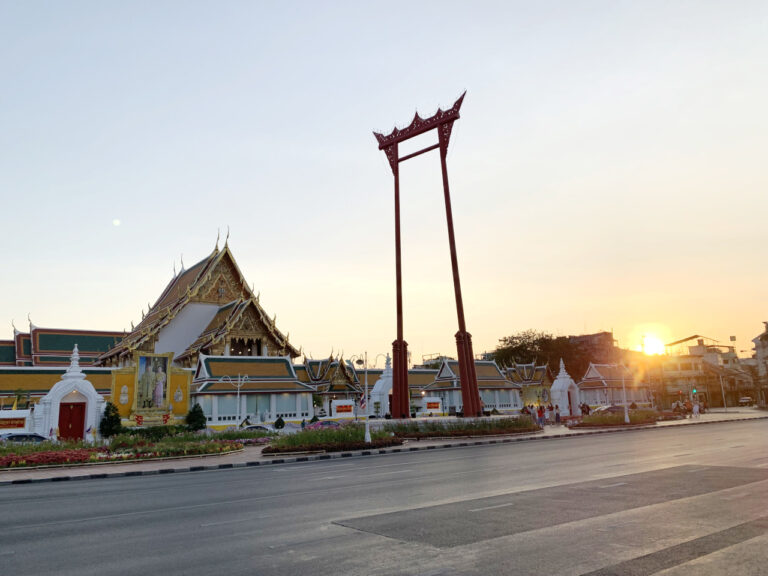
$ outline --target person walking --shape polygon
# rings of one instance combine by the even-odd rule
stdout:
[[[539,424],[543,429],[544,426],[544,410],[543,406],[539,405],[537,412],[537,413]]]
[[[698,401],[695,401],[693,405],[692,412],[693,410],[693,416],[691,416],[695,419],[698,419],[700,415],[700,406]]]
[[[555,405],[555,424],[559,426],[561,423],[561,416],[560,412],[559,405]]]

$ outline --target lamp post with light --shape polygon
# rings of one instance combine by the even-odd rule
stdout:
[[[370,426],[369,417],[370,409],[369,405],[370,401],[368,393],[368,371],[367,350],[364,354],[364,359],[358,358],[355,363],[358,365],[364,365],[364,388],[365,410],[364,420],[365,424],[365,435],[364,439],[365,443],[371,443]]]
[[[240,394],[240,390],[248,381],[248,376],[237,374],[237,380],[233,381],[230,376],[224,376],[220,378],[219,382],[225,382],[237,388],[237,425],[239,428],[241,421],[241,409]]]
[[[622,371],[622,383],[623,397],[624,413],[625,423],[628,424],[630,423],[630,418],[629,420],[627,401],[625,383],[625,376],[626,368],[622,363],[621,367]]]

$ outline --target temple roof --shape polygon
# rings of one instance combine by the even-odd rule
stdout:
[[[521,389],[521,385],[505,378],[495,361],[489,360],[474,360],[477,379],[478,388],[496,388]],[[424,388],[427,390],[437,390],[449,388],[454,389],[453,382],[455,381],[460,385],[460,373],[458,360],[444,360],[433,382]]]
[[[547,376],[547,365],[542,365],[538,366],[534,363],[524,364],[513,363],[512,365],[505,368],[506,377],[512,381],[524,385],[537,385],[543,383]]]
[[[240,392],[315,392],[313,387],[299,380],[289,357],[208,356],[201,354],[198,359],[198,363],[193,383],[197,386],[197,393],[221,392],[230,394],[236,392],[238,381],[242,383]]]
[[[578,388],[604,388],[621,386],[623,381],[625,386],[635,386],[640,383],[636,379],[635,373],[625,366],[616,364],[598,364],[590,363],[586,373],[582,379],[578,384]]]
[[[259,303],[259,297],[255,295],[247,284],[227,245],[222,249],[215,248],[211,254],[188,269],[184,269],[171,280],[157,300],[143,317],[141,322],[118,344],[100,357],[101,362],[116,356],[126,356],[156,337],[159,331],[169,323],[190,302],[210,301],[211,295],[202,293],[202,289],[212,280],[212,276],[222,262],[227,260],[235,271],[238,293],[234,295],[234,301],[222,306],[202,334],[177,359],[184,358],[199,352],[207,346],[226,335],[226,331],[242,314],[247,308],[253,308],[271,337],[292,357],[299,356],[299,351],[288,342],[288,337],[276,328],[274,318],[271,321]]]

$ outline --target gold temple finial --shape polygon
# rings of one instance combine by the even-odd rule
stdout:
[[[18,331],[16,327],[13,318],[12,321],[12,327],[14,331],[15,332],[13,333],[18,332]]]
[[[230,229],[228,224],[227,227],[227,233],[225,241],[225,247],[228,246],[228,241],[230,234]]]
[[[130,322],[131,328],[132,333],[135,329],[134,323],[132,321]]]
[[[175,279],[176,276],[176,271],[175,260],[173,263],[173,275]]]
[[[182,273],[183,272],[185,268],[184,269],[183,256],[183,252],[180,257],[181,269]]]
[[[273,316],[272,323],[272,327],[274,328],[276,324],[276,312]]]
[[[217,235],[215,248],[217,252],[219,249],[220,229],[221,228],[217,228]]]
[[[256,298],[256,302],[259,303],[260,299],[260,290],[257,294]]]

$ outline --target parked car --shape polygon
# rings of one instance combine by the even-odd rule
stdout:
[[[49,440],[44,436],[36,433],[26,432],[9,432],[0,434],[0,441],[5,442],[21,443],[25,444],[30,443],[40,443]]]
[[[267,424],[260,424],[256,425],[250,425],[243,428],[248,431],[261,431],[270,433],[274,433],[276,432],[275,428],[271,425]]]
[[[754,405],[754,401],[752,397],[748,396],[744,396],[744,397],[739,398],[739,406],[750,406]]]
[[[614,413],[624,413],[624,406],[616,405],[606,405],[604,406],[599,406],[595,408],[591,411],[591,414]]]
[[[325,420],[321,420],[307,425],[305,429],[315,430],[336,428],[340,428],[341,424],[335,421]]]

